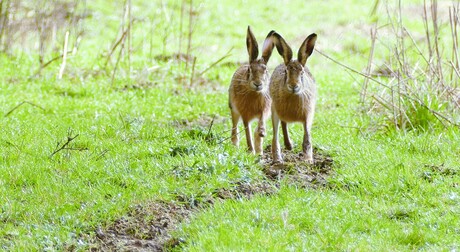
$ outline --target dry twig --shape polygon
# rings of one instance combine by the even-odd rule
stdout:
[[[17,105],[5,114],[4,117],[7,117],[8,116],[14,111],[20,107],[25,104],[28,104],[41,109],[44,111],[45,109],[42,107],[31,102],[27,101],[23,101]]]
[[[49,158],[52,158],[54,155],[63,150],[75,150],[79,151],[88,150],[88,148],[82,148],[72,147],[68,147],[68,146],[73,140],[79,136],[79,134],[76,134],[76,135],[72,137],[72,132],[70,131],[69,130],[67,138],[65,143],[60,146],[60,142],[58,142],[55,150],[50,154]]]

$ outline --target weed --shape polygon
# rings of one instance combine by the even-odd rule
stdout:
[[[365,112],[382,119],[387,128],[402,129],[423,129],[428,130],[435,127],[451,125],[460,126],[458,116],[460,107],[456,96],[458,82],[460,75],[453,73],[458,71],[458,64],[457,32],[456,28],[459,20],[458,8],[454,6],[449,9],[450,19],[449,25],[452,32],[450,40],[451,46],[451,51],[442,50],[449,45],[439,43],[439,37],[445,35],[440,27],[444,26],[438,17],[438,4],[437,0],[432,0],[429,4],[425,1],[423,19],[426,36],[425,44],[420,45],[420,39],[414,37],[413,33],[406,27],[403,20],[403,11],[401,5],[395,9],[391,9],[387,4],[388,23],[371,32],[372,44],[368,67],[368,76],[373,59],[373,50],[381,44],[375,44],[376,39],[380,42],[386,41],[378,35],[388,33],[394,35],[394,39],[390,40],[392,44],[383,46],[389,48],[388,62],[374,72],[378,76],[387,76],[376,81],[377,86],[369,90],[367,77],[364,83],[362,93],[367,99],[368,108]],[[450,56],[452,60],[450,64],[445,64]],[[389,31],[384,30],[389,27]]]

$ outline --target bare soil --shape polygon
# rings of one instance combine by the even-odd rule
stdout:
[[[186,241],[170,236],[171,231],[177,228],[179,224],[188,220],[191,215],[220,201],[245,198],[249,199],[257,195],[271,195],[277,193],[281,180],[302,188],[317,188],[327,186],[327,177],[331,174],[333,161],[323,150],[314,149],[314,157],[315,161],[313,165],[306,164],[296,152],[283,150],[284,164],[273,165],[270,151],[272,147],[268,146],[261,158],[260,162],[264,170],[265,178],[251,183],[239,182],[228,188],[218,188],[209,196],[198,201],[194,199],[189,199],[184,196],[178,195],[173,202],[153,202],[143,205],[134,206],[128,214],[102,229],[95,230],[95,236],[92,240],[92,251],[166,251],[177,246]],[[177,123],[180,128],[189,129],[193,123],[197,127],[209,127],[211,121],[219,121],[223,118],[203,117],[194,123],[186,121]]]
[[[327,186],[327,178],[332,172],[333,159],[322,150],[315,148],[314,151],[314,164],[308,164],[301,159],[301,154],[294,151],[282,150],[282,153],[284,164],[273,164],[271,156],[271,146],[267,146],[261,161],[264,168],[264,172],[267,177],[275,180],[286,179],[288,183],[294,184],[302,188],[315,188]]]

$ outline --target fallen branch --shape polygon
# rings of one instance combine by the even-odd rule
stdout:
[[[98,161],[104,157],[106,153],[110,152],[109,151],[108,149],[104,149],[103,152],[102,150],[100,154],[99,152],[99,155],[94,159],[97,161]]]
[[[44,111],[45,109],[42,107],[33,103],[27,101],[23,101],[17,105],[12,109],[5,114],[4,117],[7,117],[8,116],[14,111],[20,107],[25,104],[28,104],[41,109]]]
[[[57,153],[63,150],[76,150],[80,151],[87,150],[87,148],[81,148],[67,147],[73,140],[79,136],[79,134],[76,135],[72,137],[71,138],[70,134],[69,134],[66,141],[63,145],[59,147],[59,143],[60,144],[58,141],[57,148],[57,149],[50,154],[49,158],[51,158]]]
[[[41,73],[41,71],[53,62],[59,59],[63,58],[64,54],[60,54],[60,55],[53,58],[47,62],[43,64],[41,64],[39,68],[33,75],[29,77],[29,79],[35,76],[36,76]],[[66,53],[68,54],[73,52],[73,50],[71,51],[67,51]]]

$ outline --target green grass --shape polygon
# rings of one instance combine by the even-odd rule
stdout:
[[[356,196],[356,192],[334,191],[305,191],[286,186],[275,198],[259,197],[250,201],[237,202],[233,201],[217,205],[210,210],[204,212],[195,217],[190,225],[186,226],[181,232],[188,234],[185,250],[196,251],[210,250],[215,251],[227,250],[250,251],[258,250],[271,251],[298,251],[351,250],[355,251],[410,250],[416,249],[429,250],[448,250],[457,248],[458,229],[454,228],[457,211],[453,202],[446,202],[443,210],[421,200],[412,200],[399,196],[397,201],[390,203],[382,197]]]
[[[133,28],[133,49],[130,65],[125,57],[121,61],[115,83],[110,82],[115,61],[108,64],[108,75],[103,68],[107,52],[116,39],[122,13],[122,2],[89,1],[88,6],[91,16],[83,22],[86,30],[78,54],[69,58],[63,80],[57,80],[60,61],[56,61],[43,70],[41,76],[31,77],[39,67],[35,50],[17,48],[9,55],[0,53],[0,249],[8,251],[86,249],[90,244],[83,237],[125,215],[132,206],[158,200],[172,201],[179,195],[199,199],[209,197],[215,189],[228,187],[238,181],[258,181],[264,175],[256,157],[246,154],[244,136],[241,149],[234,148],[228,141],[230,125],[227,97],[227,88],[236,66],[218,65],[196,79],[193,87],[177,81],[177,77],[189,77],[190,69],[184,73],[184,65],[156,60],[153,56],[178,52],[180,1],[170,1],[162,8],[160,1],[133,3],[133,11],[138,19]],[[329,179],[327,188],[317,190],[303,189],[283,182],[279,193],[266,197],[258,196],[250,200],[231,200],[216,204],[197,213],[173,234],[186,240],[180,249],[193,251],[322,250],[410,250],[451,251],[460,248],[460,212],[459,178],[460,133],[458,128],[423,130],[374,132],[361,127],[367,123],[360,111],[359,96],[362,81],[315,52],[307,64],[319,83],[319,98],[313,132],[313,144],[329,153],[334,160],[334,173]],[[196,2],[197,14],[192,53],[197,57],[197,72],[204,70],[233,47],[232,55],[224,61],[232,63],[246,61],[245,33],[248,24],[260,42],[272,28],[281,33],[295,50],[310,32],[318,33],[318,49],[359,70],[366,67],[370,44],[367,29],[374,19],[370,17],[371,3],[352,0],[340,4],[327,1],[315,1],[307,5],[300,1],[289,1],[281,8],[278,1],[206,1]],[[79,134],[68,146],[79,150],[63,150],[50,156],[67,138]],[[300,124],[291,128],[291,135],[299,149],[302,130]],[[415,16],[406,16],[411,29],[424,28]],[[269,67],[280,63],[282,58],[274,51]],[[50,49],[46,57],[50,59],[59,53]],[[208,135],[210,121],[214,116],[212,134]],[[171,23],[164,22],[166,12],[171,16]],[[265,143],[271,142],[271,126]],[[378,52],[376,58],[383,59],[384,52]],[[25,101],[29,102],[13,110],[15,106]],[[408,8],[415,3],[406,3]]]

